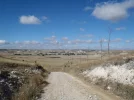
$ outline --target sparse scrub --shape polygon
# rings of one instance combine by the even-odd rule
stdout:
[[[134,100],[134,87],[129,85],[125,85],[120,83],[109,81],[111,80],[106,80],[101,78],[99,79],[94,83],[99,86],[100,86],[104,89],[112,92],[126,100]]]
[[[112,65],[113,64],[108,64],[94,68],[94,69],[87,70],[83,72],[84,77],[89,80],[91,80],[88,82],[92,82],[92,83],[102,87],[103,89],[111,91],[117,95],[125,99],[126,100],[134,100],[134,86],[133,88],[134,80],[134,73],[133,75],[134,68],[133,70],[134,62],[133,63],[132,58],[126,58],[123,62],[121,61],[123,63],[119,63],[119,61]]]
[[[19,64],[11,63],[2,63],[1,61],[0,66],[0,99],[3,100],[37,100],[37,98],[39,98],[41,91],[42,93],[42,88],[48,84],[45,80],[49,72],[45,70],[42,66],[36,65],[32,66],[32,65]]]
[[[14,95],[12,99],[15,100],[38,100],[36,99],[40,97],[40,93],[42,92],[43,85],[44,86],[48,84],[45,80],[44,77],[43,77],[40,75],[35,75],[30,77],[28,78],[30,78],[28,82],[29,83],[24,84],[20,89],[18,93],[15,94],[15,97]]]

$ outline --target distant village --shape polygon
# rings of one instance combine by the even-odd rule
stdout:
[[[14,50],[5,50],[7,49],[3,50],[1,48],[0,52],[8,53],[14,55],[28,55],[26,56],[31,55],[37,55],[41,56],[52,55],[68,55],[66,56],[75,55],[86,55],[88,51],[89,52],[97,52],[94,50],[20,50],[22,49],[18,50],[20,49],[16,50],[18,49]]]
[[[35,55],[40,56],[46,56],[51,55],[53,56],[56,55],[54,56],[58,55],[56,56],[60,55],[58,56],[63,55],[67,56],[76,55],[93,55],[106,54],[107,51],[106,50],[102,51],[98,50],[79,50],[81,49],[77,50],[78,49],[74,50],[29,50],[25,49],[27,50],[21,49],[12,49],[14,50],[10,49],[0,49],[0,53],[3,54],[1,53],[5,54],[16,55],[20,56],[18,55],[27,56],[31,56],[29,55],[37,56]],[[117,54],[118,53],[119,54],[120,52],[120,55],[124,55],[128,53],[127,51],[123,51],[123,50],[118,52],[116,51],[117,52],[111,51],[112,52],[110,53],[115,55],[115,52]]]
[[[86,51],[82,50],[74,50],[76,51],[72,50],[23,50],[25,51],[21,50],[19,50],[15,52],[12,54],[17,55],[37,55],[41,56],[52,55],[68,55],[66,56],[75,55],[86,55]]]

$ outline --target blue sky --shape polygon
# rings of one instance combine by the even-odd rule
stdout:
[[[73,49],[80,48],[85,49],[89,48],[94,49],[99,49],[100,47],[99,42],[101,38],[103,41],[103,48],[106,49],[107,47],[108,31],[108,27],[112,28],[111,43],[111,49],[134,49],[133,45],[134,41],[133,37],[134,37],[133,31],[134,21],[134,0],[4,0],[0,2],[0,46],[1,49],[7,48],[16,49],[59,49],[57,48],[63,49],[67,48]]]

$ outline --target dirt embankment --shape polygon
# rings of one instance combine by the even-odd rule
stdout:
[[[0,62],[0,100],[35,100],[40,97],[40,93],[43,87],[48,84],[46,81],[46,77],[48,76],[49,72],[45,70],[42,66],[36,65],[29,65],[21,64]]]
[[[134,69],[134,65],[133,60],[134,62],[134,57],[130,55],[129,55],[125,57],[123,56],[117,56],[111,57],[107,59],[103,59],[98,61],[97,60],[95,61],[88,62],[88,64],[86,64],[76,65],[75,67],[70,65],[64,68],[64,71],[73,75],[79,78],[84,82],[89,85],[96,85],[101,88],[108,92],[113,94],[113,93],[119,97],[120,97],[124,100],[134,100],[134,84],[133,86],[134,80],[134,73],[133,75]],[[126,84],[120,83],[122,82],[123,82]],[[130,84],[127,84],[125,83],[129,83]]]
[[[81,75],[83,75],[83,76],[87,81],[97,85],[108,91],[112,92],[117,95],[121,97],[126,100],[134,100],[134,60],[129,58],[130,59],[125,59],[120,61],[116,61],[112,63],[109,63],[101,65],[97,67],[88,69],[82,72]]]

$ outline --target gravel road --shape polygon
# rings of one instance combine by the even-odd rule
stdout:
[[[102,95],[102,93],[96,94],[94,89],[92,89],[92,87],[85,84],[76,78],[66,73],[60,72],[52,72],[49,77],[48,80],[48,81],[50,84],[46,87],[44,89],[45,92],[42,95],[40,100],[118,100],[114,98],[110,98],[109,96]]]

